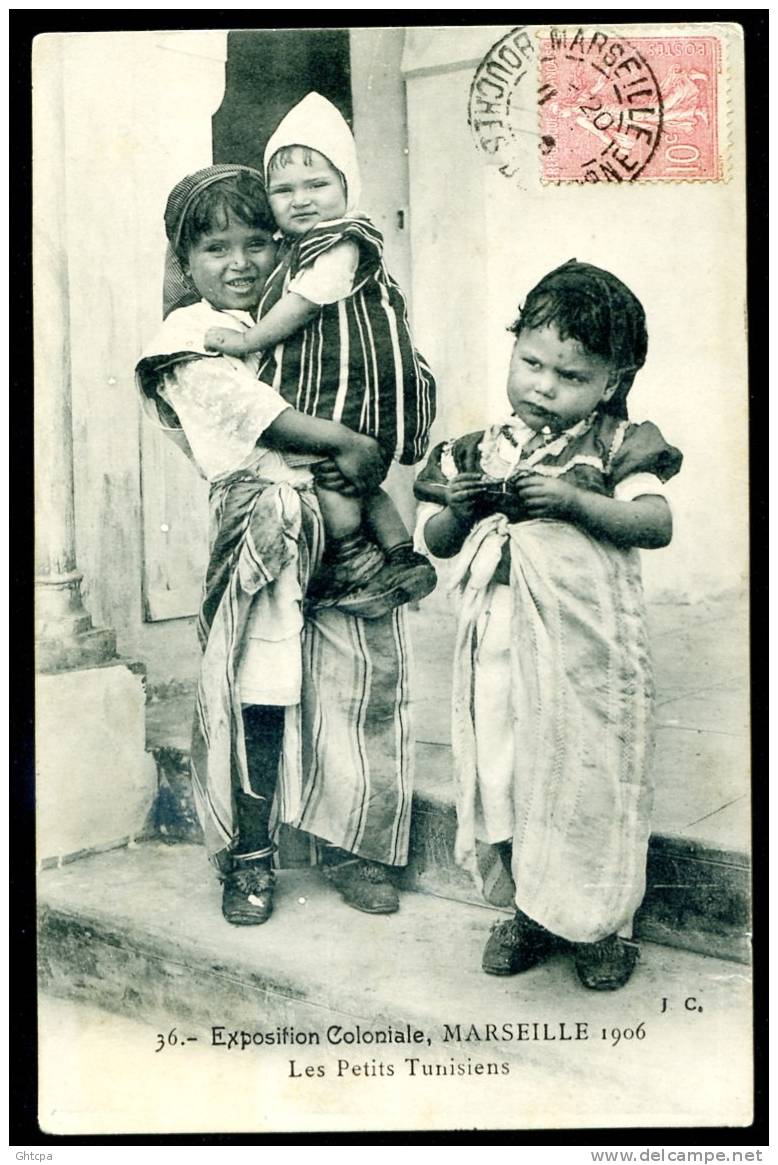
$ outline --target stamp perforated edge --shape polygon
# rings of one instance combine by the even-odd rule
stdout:
[[[736,37],[741,45],[741,68],[742,64],[742,27],[733,23],[701,23],[665,24],[660,23],[626,25],[601,23],[582,25],[573,22],[568,25],[551,25],[531,26],[532,33],[537,42],[550,38],[552,28],[596,30],[629,43],[631,39],[678,39],[709,36],[718,40],[717,120],[720,173],[715,177],[694,178],[682,177],[640,177],[632,182],[621,182],[620,186],[695,186],[729,183],[734,176],[734,105],[732,93],[732,42]],[[544,178],[542,172],[542,159],[538,153],[538,178],[541,188],[571,187],[581,184],[573,179]],[[540,84],[540,50],[535,53],[537,88]],[[538,127],[540,135],[542,127],[542,107],[538,104]]]
[[[712,36],[718,41],[719,59],[717,94],[717,117],[720,172],[718,176],[701,178],[675,177],[641,177],[636,182],[624,181],[619,186],[691,186],[720,185],[730,182],[736,174],[735,159],[738,152],[734,139],[735,123],[733,66],[737,68],[742,81],[744,74],[743,28],[734,22],[633,23],[609,23],[581,25],[574,21],[564,25],[517,25],[497,39],[484,54],[473,73],[468,99],[468,119],[475,146],[485,167],[496,169],[520,188],[528,181],[537,189],[550,189],[581,184],[573,180],[543,178],[540,151],[535,156],[535,169],[533,173],[521,172],[512,154],[510,137],[506,138],[507,147],[489,151],[480,139],[473,108],[475,87],[485,68],[502,46],[519,34],[528,34],[535,42],[549,37],[552,28],[600,30],[610,36],[629,42],[630,37],[673,38]],[[514,86],[519,82],[537,94],[540,86],[540,51],[535,49],[527,73],[517,78]],[[541,110],[537,105],[538,130],[541,126]],[[503,128],[509,136],[511,131],[506,117]]]

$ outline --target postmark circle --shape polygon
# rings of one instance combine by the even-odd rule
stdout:
[[[538,39],[527,26],[517,26],[497,42],[484,57],[474,74],[469,93],[468,121],[478,149],[509,179],[517,176],[528,155],[521,144],[528,134],[536,139],[541,179],[547,183],[631,182],[640,176],[654,157],[663,129],[663,96],[653,68],[635,46],[619,35],[580,27],[573,32],[552,28]]]
[[[644,56],[628,41],[600,30],[578,29],[572,36],[554,28],[540,41],[538,98],[541,136],[545,146],[541,152],[542,177],[545,181],[598,182],[625,182],[637,180],[651,161],[659,145],[663,124],[663,98],[657,78]]]
[[[477,68],[470,87],[468,107],[468,123],[478,148],[492,164],[499,166],[500,172],[510,179],[518,173],[521,152],[519,146],[520,135],[527,132],[537,134],[536,102],[534,98],[535,63],[537,54],[535,40],[526,26],[517,26],[493,45]]]

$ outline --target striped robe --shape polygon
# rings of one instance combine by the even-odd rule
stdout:
[[[414,747],[410,710],[410,678],[411,654],[405,607],[379,619],[359,620],[332,609],[315,612],[306,620],[303,636],[303,693],[301,711],[301,755],[294,768],[301,776],[300,804],[290,823],[366,859],[393,865],[407,864],[413,777]]]
[[[407,863],[413,771],[413,755],[409,700],[409,648],[404,609],[368,623],[329,609],[307,617],[303,633],[303,697],[301,705],[286,709],[283,753],[273,821],[302,829],[364,858],[398,866]],[[287,563],[297,561],[302,590],[321,555],[323,529],[313,489],[295,489],[286,483],[269,483],[247,469],[216,481],[211,488],[212,547],[199,623],[203,652],[192,736],[192,774],[195,802],[209,852],[220,867],[234,844],[233,794],[237,786],[249,790],[241,707],[235,677],[251,605],[258,589],[271,584]]]
[[[352,240],[360,250],[353,292],[348,298],[321,307],[314,320],[265,355],[258,377],[273,386],[292,406],[304,413],[338,421],[353,430],[373,436],[383,448],[387,463],[394,457],[404,464],[415,464],[425,455],[435,411],[435,383],[428,366],[412,344],[404,293],[384,268],[382,234],[366,219],[343,219],[314,226],[302,239],[284,242],[279,264],[267,282],[259,310],[260,319],[281,299],[291,279],[342,240]]]

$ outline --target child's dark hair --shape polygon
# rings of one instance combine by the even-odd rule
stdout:
[[[268,174],[273,170],[282,169],[295,160],[295,150],[301,150],[303,165],[309,167],[314,164],[314,153],[319,153],[339,176],[345,190],[347,186],[345,177],[329,158],[310,147],[293,145],[288,145],[281,148],[274,153],[269,162],[267,168]]]
[[[314,161],[313,156],[314,151],[311,147],[303,146],[290,145],[279,148],[272,156],[267,167],[268,171],[278,168],[283,168],[295,160],[295,151],[299,149],[303,151],[303,164],[308,167],[312,166]]]
[[[610,273],[592,265],[571,260],[544,277],[529,293],[518,317],[509,330],[518,337],[522,331],[554,324],[562,340],[570,338],[577,340],[590,352],[603,358],[620,373],[620,386],[612,398],[601,406],[604,411],[626,418],[626,398],[637,372],[645,363],[648,341],[644,309],[635,295],[618,279]]]
[[[181,225],[176,249],[180,260],[185,261],[193,245],[205,234],[226,228],[230,215],[250,227],[274,232],[276,228],[267,200],[264,187],[258,177],[246,172],[241,172],[219,180],[206,187],[192,200]]]

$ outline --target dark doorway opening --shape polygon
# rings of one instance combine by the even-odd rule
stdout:
[[[353,118],[348,29],[293,29],[289,30],[254,30],[232,31],[228,36],[225,92],[222,104],[212,118],[213,161],[217,163],[241,163],[261,170],[265,145],[283,116],[310,91],[315,90],[333,102],[351,126]]]

